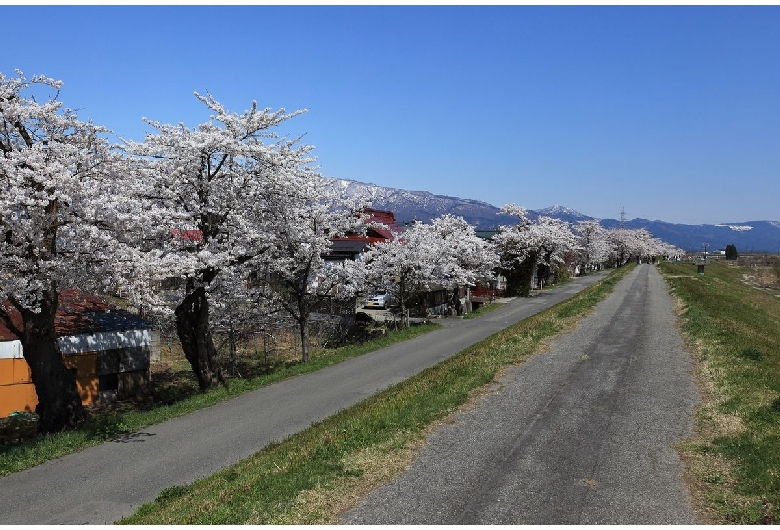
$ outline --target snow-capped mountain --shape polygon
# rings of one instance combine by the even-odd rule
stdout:
[[[402,224],[416,220],[428,222],[434,218],[447,213],[463,217],[466,221],[482,230],[494,229],[503,224],[511,224],[517,221],[514,217],[497,215],[499,208],[481,201],[438,195],[425,191],[411,191],[342,179],[332,179],[338,187],[350,197],[367,197],[371,199],[373,208],[393,211],[397,221]]]
[[[557,204],[546,208],[533,211],[539,215],[561,219],[573,223],[588,220],[593,220],[594,218],[584,215],[569,207],[558,205]]]
[[[460,216],[480,230],[492,230],[501,225],[514,224],[517,218],[499,215],[499,208],[481,201],[438,195],[425,191],[412,191],[341,179],[330,179],[348,195],[354,197],[370,197],[374,208],[393,212],[397,221],[402,224],[416,220],[427,222],[434,218],[447,213]],[[708,244],[710,251],[725,249],[726,245],[734,244],[740,252],[780,252],[780,221],[753,221],[741,223],[724,223],[716,225],[688,225],[669,223],[657,220],[633,219],[624,221],[625,228],[645,228],[654,236],[680,248],[692,251],[701,251],[704,243]],[[534,219],[541,215],[557,218],[573,223],[595,219],[566,206],[554,205],[543,209],[528,211],[529,217]],[[606,228],[620,227],[620,221],[613,219],[602,219],[601,224]]]

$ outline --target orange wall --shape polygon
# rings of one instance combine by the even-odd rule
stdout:
[[[25,384],[3,385],[0,386],[0,417],[5,417],[15,411],[26,412],[33,412],[37,403],[37,396],[34,386],[30,383]]]
[[[10,359],[0,359],[0,385],[10,385],[18,383],[30,382],[30,371],[27,362],[21,358],[12,358]]]
[[[6,416],[15,411],[34,412],[38,401],[34,386],[31,381],[31,375],[27,362],[23,359],[0,359],[0,417]],[[92,353],[67,355],[62,358],[67,368],[76,369],[76,377],[77,389],[84,405],[89,404],[96,400],[98,396],[97,353]]]

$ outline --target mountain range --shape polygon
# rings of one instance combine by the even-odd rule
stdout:
[[[516,223],[516,218],[499,214],[499,208],[482,201],[433,194],[426,191],[412,191],[343,179],[331,179],[349,197],[371,197],[373,208],[392,211],[397,221],[402,224],[417,220],[426,222],[445,213],[460,216],[479,230],[493,230],[502,225],[510,225]],[[687,251],[703,251],[705,243],[709,252],[724,250],[727,245],[734,244],[740,253],[759,252],[780,253],[780,222],[772,221],[726,222],[715,225],[688,225],[636,218],[622,221],[624,227],[632,229],[645,228],[655,237]],[[544,209],[528,210],[529,218],[534,219],[541,215],[557,218],[572,223],[595,219],[568,207],[555,205]],[[621,221],[614,219],[598,219],[604,228],[614,228],[621,226]]]

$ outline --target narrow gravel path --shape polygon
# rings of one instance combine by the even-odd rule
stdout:
[[[377,490],[341,519],[344,524],[697,524],[681,477],[682,467],[672,445],[690,433],[693,409],[698,400],[690,359],[675,326],[674,306],[661,276],[653,265],[641,265],[617,286],[614,293],[585,318],[576,331],[559,336],[548,351],[511,370],[502,380],[500,389],[485,397],[472,409],[457,415],[454,424],[439,428],[410,469],[395,482]]]

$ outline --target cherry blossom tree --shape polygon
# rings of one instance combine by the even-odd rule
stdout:
[[[644,236],[644,247],[640,255],[640,259],[649,262],[657,258],[676,259],[683,255],[682,250],[658,238],[653,237],[650,233],[645,230],[646,236]]]
[[[284,180],[286,191],[276,207],[269,212],[269,218],[275,228],[276,243],[266,252],[261,260],[270,277],[269,286],[275,303],[296,321],[300,335],[303,362],[310,361],[309,332],[310,316],[331,301],[353,300],[358,288],[358,278],[353,273],[353,268],[343,262],[329,261],[325,259],[331,247],[333,238],[341,237],[348,233],[359,233],[365,230],[365,218],[359,213],[367,204],[360,198],[350,200],[338,193],[333,183],[322,179],[312,170],[305,168],[293,168]]]
[[[499,214],[514,216],[519,220],[514,224],[500,226],[498,231],[492,239],[500,258],[500,272],[507,280],[507,294],[511,296],[527,296],[529,293],[534,270],[538,255],[531,231],[532,222],[528,217],[526,209],[514,204],[508,204],[501,207]]]
[[[183,124],[171,125],[145,120],[157,133],[147,135],[144,143],[126,142],[128,152],[134,155],[140,196],[147,205],[146,223],[139,230],[141,239],[153,244],[139,242],[139,246],[149,248],[145,254],[147,270],[152,270],[156,276],[179,277],[183,279],[183,291],[174,311],[177,331],[184,353],[197,377],[200,388],[205,389],[220,383],[224,378],[214,345],[210,323],[210,286],[220,273],[233,267],[249,265],[274,246],[282,243],[273,224],[274,212],[283,207],[290,190],[285,181],[295,171],[311,162],[311,147],[279,136],[275,127],[305,111],[288,113],[284,110],[258,109],[256,102],[242,114],[231,113],[210,95],[194,95],[212,113],[210,120],[190,129]]]
[[[241,344],[258,337],[263,337],[264,351],[267,347],[267,339],[272,336],[271,330],[290,325],[281,314],[279,307],[273,303],[267,292],[266,273],[258,269],[256,263],[231,267],[224,270],[210,283],[208,293],[210,304],[210,325],[215,334],[215,342],[220,353],[227,344],[229,350],[228,371],[233,375],[240,375],[238,368],[238,352]]]
[[[553,218],[540,216],[535,223],[529,219],[525,209],[513,204],[508,204],[501,208],[500,213],[517,217],[519,221],[513,225],[502,226],[493,238],[494,243],[501,258],[501,272],[507,279],[507,292],[511,295],[528,296],[534,272],[538,271],[540,278],[545,278],[566,262],[563,258],[577,247],[576,239],[566,222]]]
[[[651,237],[649,233],[643,229],[638,230],[623,228],[616,228],[608,231],[608,235],[612,249],[612,259],[617,267],[621,266],[633,259],[639,258],[645,251],[647,243]]]
[[[498,267],[498,256],[491,244],[476,235],[475,228],[466,222],[462,217],[446,214],[432,220],[431,225],[423,225],[426,230],[430,232],[430,237],[433,242],[430,249],[434,254],[435,262],[434,277],[438,277],[443,288],[453,290],[452,302],[456,309],[460,302],[458,294],[460,287],[475,285],[477,281],[488,281],[495,277],[494,269]]]
[[[413,226],[406,230],[402,236],[388,241],[376,243],[363,257],[365,285],[375,290],[390,293],[394,301],[399,304],[402,316],[406,314],[407,306],[410,297],[415,293],[428,289],[432,282],[434,268],[430,254],[421,241],[423,237],[421,228],[422,222],[416,222]]]
[[[118,159],[102,136],[106,129],[78,119],[76,112],[63,106],[58,97],[62,82],[40,75],[28,79],[18,70],[16,79],[0,74],[0,241],[0,323],[19,336],[38,396],[39,432],[52,432],[78,424],[86,418],[72,373],[63,364],[55,334],[54,321],[60,290],[69,287],[98,289],[104,277],[109,284],[114,264],[113,253],[120,254],[113,228],[120,198],[112,194],[116,179],[122,177],[113,170]],[[29,92],[48,98],[39,104]]]
[[[660,244],[659,255],[669,260],[679,260],[683,258],[685,254],[683,250],[675,246],[661,240]]]
[[[643,228],[638,229],[617,228],[606,231],[612,248],[611,259],[616,266],[620,266],[630,261],[648,261],[657,256],[663,256],[676,257],[681,255],[681,250],[652,236],[650,232]]]
[[[580,267],[587,269],[593,269],[598,267],[608,260],[611,249],[607,235],[607,231],[603,228],[598,220],[579,221],[573,228],[578,237],[578,248],[580,255]]]
[[[476,236],[475,230],[462,218],[447,214],[433,220],[430,225],[417,221],[399,237],[393,240],[376,244],[366,255],[365,275],[367,283],[375,288],[389,292],[400,305],[401,313],[405,315],[409,300],[413,295],[436,288],[453,289],[460,286],[471,285],[478,279],[493,278],[493,269],[497,264],[497,257],[487,242]]]
[[[576,236],[571,232],[569,223],[558,219],[544,216],[541,216],[530,226],[529,230],[533,247],[537,256],[537,277],[547,283],[551,274],[553,274],[565,264],[564,256],[574,250],[577,245]]]

